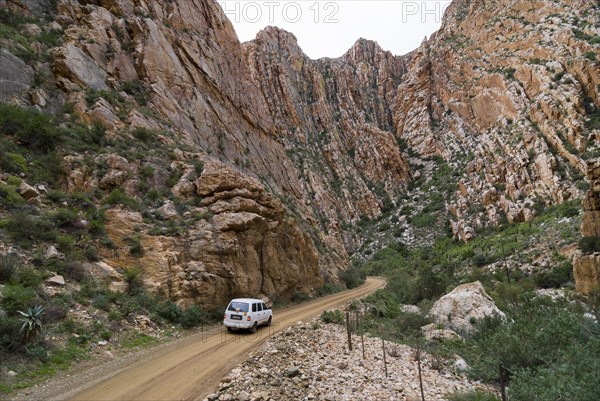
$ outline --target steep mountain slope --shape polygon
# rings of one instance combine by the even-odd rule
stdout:
[[[395,115],[397,134],[423,155],[437,154],[448,160],[463,158],[467,160],[465,173],[459,183],[459,191],[449,208],[457,222],[452,226],[456,234],[463,237],[473,232],[467,226],[481,226],[489,222],[496,224],[504,213],[510,222],[528,220],[533,216],[536,203],[555,204],[582,195],[585,159],[598,155],[598,107],[600,99],[600,67],[597,61],[599,30],[599,11],[597,3],[586,1],[461,1],[454,1],[447,11],[442,28],[415,52],[408,77],[399,87]],[[470,209],[484,206],[473,218]]]
[[[339,59],[311,60],[301,52],[293,35],[275,28],[264,29],[255,40],[240,45],[231,24],[215,1],[151,2],[100,0],[88,2],[58,1],[56,15],[48,8],[43,28],[20,24],[30,40],[24,53],[17,35],[3,39],[3,58],[10,61],[16,89],[5,88],[1,98],[55,112],[64,105],[84,122],[102,125],[113,144],[88,151],[66,149],[64,181],[69,191],[93,193],[98,204],[116,190],[145,204],[133,212],[114,207],[107,211],[107,234],[118,250],[100,248],[100,257],[111,267],[139,266],[145,270],[148,287],[187,304],[244,293],[291,296],[295,292],[309,292],[349,263],[347,257],[369,239],[357,230],[369,220],[380,218],[382,242],[392,232],[410,231],[416,223],[426,232],[447,226],[446,210],[452,214],[451,226],[457,239],[469,240],[478,226],[531,219],[542,206],[582,196],[585,159],[596,154],[600,75],[598,63],[598,5],[587,1],[535,2],[456,0],[448,10],[442,28],[410,55],[395,56],[362,38]],[[3,2],[9,10],[44,9],[45,2]],[[131,238],[135,238],[147,252],[130,256]],[[42,34],[54,32],[58,39],[41,43]],[[32,55],[31,70],[16,56]]]

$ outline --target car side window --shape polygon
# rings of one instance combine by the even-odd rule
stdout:
[[[258,311],[262,311],[263,310],[262,305],[261,303],[257,304],[258,310]]]
[[[252,306],[252,312],[257,312],[257,305],[259,304],[253,303]]]
[[[263,302],[262,305],[263,310],[267,310],[268,308]]]

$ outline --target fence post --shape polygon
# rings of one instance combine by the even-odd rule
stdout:
[[[364,336],[364,331],[361,326],[360,332],[362,348],[362,352],[363,360],[367,359],[366,358],[365,353]],[[358,315],[357,316],[358,318]],[[358,320],[357,321],[358,323]]]
[[[385,373],[386,378],[388,377],[388,373],[386,357],[385,342],[383,337],[383,333],[381,334],[382,344],[383,358]]]
[[[421,343],[419,338],[417,341],[417,349],[416,353],[418,368],[418,373],[419,381],[421,396],[422,401],[425,401],[423,385],[422,379],[421,358]]]
[[[350,317],[350,312],[348,311],[346,311],[346,325],[347,329],[348,343],[349,351],[352,351],[352,341],[351,336]]]

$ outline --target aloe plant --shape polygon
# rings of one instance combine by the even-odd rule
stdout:
[[[39,305],[35,305],[34,307],[29,307],[25,312],[21,311],[17,311],[25,318],[22,319],[23,323],[21,327],[20,332],[22,336],[23,341],[27,344],[32,342],[41,333],[42,329],[42,324],[41,317],[45,311],[45,308]]]

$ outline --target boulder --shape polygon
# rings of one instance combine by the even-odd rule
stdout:
[[[58,258],[60,259],[64,258],[64,254],[63,254],[59,252],[58,251],[55,246],[52,245],[47,248],[47,249],[44,256],[46,258],[44,259]]]
[[[167,201],[167,202],[155,211],[157,215],[160,219],[165,220],[171,220],[176,218],[180,215],[179,214],[173,202],[169,201]]]
[[[59,77],[63,77],[82,86],[86,86],[92,89],[101,90],[105,90],[110,89],[106,83],[107,74],[94,61],[91,57],[86,54],[79,48],[72,44],[68,44],[56,50],[55,59],[54,72]]]
[[[34,73],[33,69],[20,59],[5,49],[0,49],[0,102],[8,102],[19,101],[26,104],[27,100],[26,95],[32,85],[34,77]]]
[[[65,285],[65,281],[63,276],[61,275],[57,275],[50,277],[44,281],[50,285],[59,286],[63,286]]]
[[[428,341],[438,341],[440,342],[448,340],[455,340],[461,338],[457,333],[452,330],[448,329],[440,328],[438,324],[432,323],[421,327],[421,330]]]
[[[486,317],[498,316],[505,318],[505,314],[497,308],[492,298],[488,295],[480,282],[475,282],[460,285],[450,292],[439,299],[433,306],[429,313],[434,322],[441,325],[445,328],[451,329],[463,335],[469,335],[474,331],[476,322]]]
[[[33,187],[22,181],[18,188],[17,187],[17,192],[27,201],[37,198],[39,196],[39,192]]]

